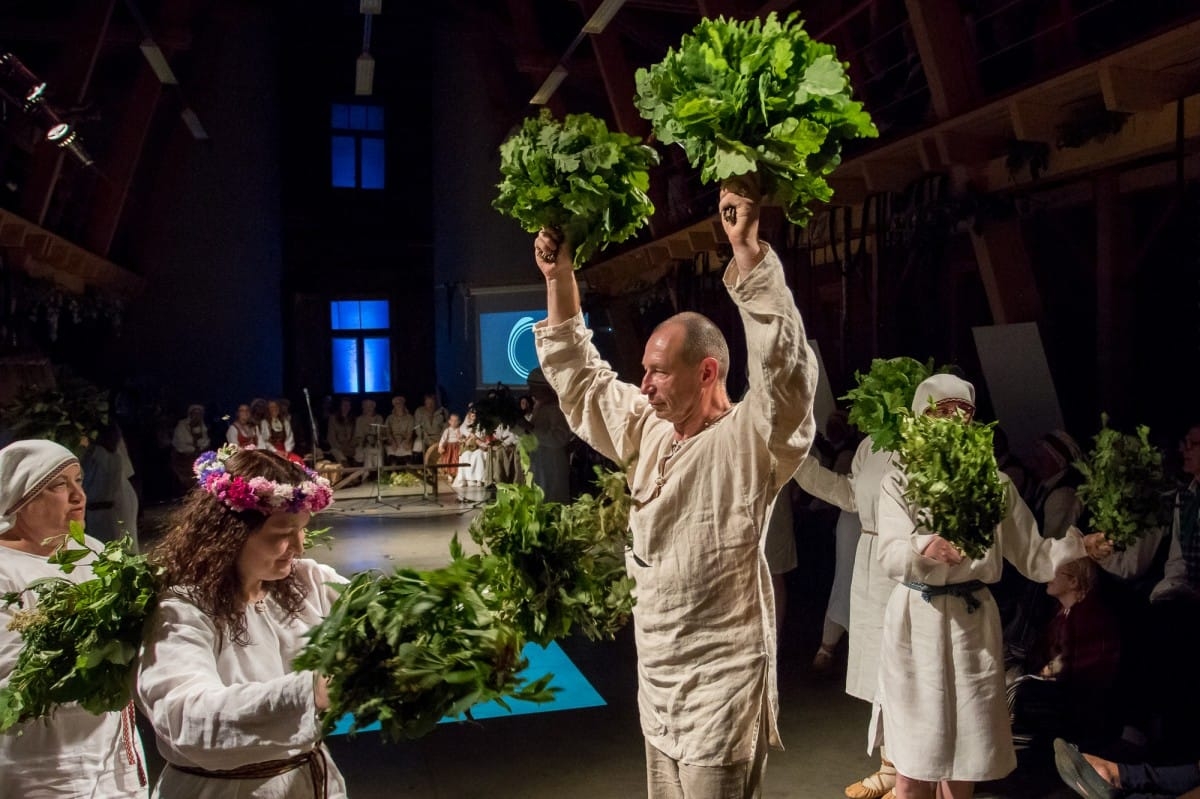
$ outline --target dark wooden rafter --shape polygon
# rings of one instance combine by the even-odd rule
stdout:
[[[971,51],[970,38],[967,34],[957,0],[905,0],[913,35],[926,77],[935,114],[940,119],[946,119],[969,110],[978,105],[983,95],[975,57]]]
[[[117,129],[119,133],[100,167],[105,179],[99,182],[91,216],[87,223],[82,244],[95,253],[107,256],[117,233],[163,90],[162,85],[147,62],[139,66]],[[188,30],[198,12],[201,0],[166,0],[161,7],[156,27],[165,31]],[[169,62],[173,53],[158,42],[157,32],[155,38]]]
[[[543,44],[533,0],[507,0],[507,6],[512,23],[518,69],[531,77],[531,96],[539,88],[548,76],[559,63],[557,55],[550,53]],[[550,97],[546,107],[557,117],[562,118],[567,112],[561,94],[557,92]]]
[[[623,49],[618,28],[610,25],[602,33],[589,36],[617,128],[630,135],[645,137],[649,132],[649,125],[636,110],[633,101],[636,92],[634,72]],[[598,0],[579,0],[585,19],[590,18],[600,4]]]

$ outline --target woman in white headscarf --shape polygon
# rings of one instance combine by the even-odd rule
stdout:
[[[131,704],[126,711],[94,715],[76,705],[60,706],[52,718],[24,723],[0,735],[0,798],[53,799],[144,797],[148,794],[140,742]],[[17,441],[0,450],[0,592],[20,592],[26,608],[36,600],[25,588],[36,579],[53,576],[81,582],[93,578],[88,556],[69,576],[46,560],[63,543],[70,521],[83,522],[86,504],[79,461],[64,447],[46,440]],[[0,607],[0,684],[6,683],[15,665],[22,644],[20,633],[8,629],[17,606]],[[103,545],[89,536],[86,543],[97,551]]]
[[[1078,530],[1060,539],[1042,539],[1031,512],[1005,475],[999,475],[1005,487],[1006,514],[995,530],[993,544],[980,559],[969,560],[950,542],[918,523],[918,510],[905,496],[909,478],[899,467],[886,474],[881,483],[877,512],[880,566],[896,583],[885,610],[874,731],[878,732],[880,722],[897,772],[896,799],[971,799],[976,782],[1002,778],[1016,766],[1005,691],[999,610],[987,586],[999,580],[1005,559],[1033,581],[1050,582],[1058,566],[1086,555]],[[940,373],[919,384],[912,405],[913,414],[949,415],[960,411],[969,422],[974,412],[974,387],[956,376]]]

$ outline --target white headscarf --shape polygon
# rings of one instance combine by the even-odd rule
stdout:
[[[78,464],[78,459],[71,451],[51,440],[34,439],[14,442],[0,450],[0,534],[13,527],[15,514],[36,497],[55,477],[72,464]]]
[[[952,374],[943,373],[931,376],[918,385],[912,403],[912,412],[916,415],[920,415],[929,409],[930,403],[939,404],[946,401],[952,401],[969,404],[974,409],[975,397],[975,391],[972,384]]]

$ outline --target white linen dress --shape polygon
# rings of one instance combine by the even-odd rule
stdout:
[[[295,757],[322,744],[314,694],[314,672],[293,672],[291,662],[307,642],[303,634],[326,617],[337,594],[328,583],[346,582],[335,571],[312,560],[297,559],[293,568],[309,594],[298,616],[292,618],[269,596],[264,602],[265,612],[246,607],[248,646],[231,642],[227,633],[219,634],[211,618],[182,596],[165,597],[148,625],[138,685],[138,705],[153,724],[159,752],[168,763],[212,771],[229,770],[252,764]],[[171,799],[277,799],[312,796],[312,780],[307,766],[265,779],[230,780],[189,774],[166,766],[155,787],[155,796]],[[328,797],[344,799],[346,791],[342,776],[326,751]]]

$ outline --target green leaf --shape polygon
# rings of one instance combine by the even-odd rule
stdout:
[[[1125,434],[1108,427],[1108,414],[1101,414],[1101,430],[1093,438],[1093,448],[1083,460],[1074,464],[1086,480],[1077,488],[1077,496],[1090,516],[1090,528],[1105,535],[1117,548],[1125,549],[1151,530],[1170,522],[1172,488],[1164,473],[1161,452],[1149,442],[1149,428],[1143,425],[1136,428],[1134,434]]]

